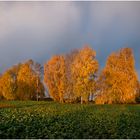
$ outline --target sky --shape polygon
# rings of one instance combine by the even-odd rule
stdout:
[[[32,59],[42,64],[43,65],[52,55],[59,54],[67,53],[73,49],[82,47],[86,44],[88,44],[96,51],[98,60],[101,68],[104,68],[106,60],[109,54],[120,49],[124,47],[128,47],[132,48],[135,56],[136,69],[140,79],[140,2],[125,2],[122,1],[114,2],[95,1],[91,2],[78,2],[68,1],[66,2],[0,2],[0,73],[2,73],[8,68],[17,63],[22,62],[28,59]]]

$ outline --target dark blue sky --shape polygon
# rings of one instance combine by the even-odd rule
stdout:
[[[135,57],[136,63],[136,69],[140,77],[140,13],[140,2],[101,2],[92,2],[0,2],[0,72],[2,72],[6,69],[14,64],[18,63],[31,58],[43,64],[46,61],[54,54],[59,54],[68,52],[74,48],[80,48],[85,44],[89,44],[92,48],[96,50],[97,54],[97,58],[99,61],[101,69],[105,64],[106,58],[110,53],[119,49],[123,47],[129,47],[133,49]]]

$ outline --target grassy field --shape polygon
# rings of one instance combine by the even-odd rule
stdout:
[[[41,101],[40,102],[30,101],[25,102],[15,101],[8,102],[3,100],[0,104],[0,138],[140,138],[140,105],[97,105],[89,104],[85,105],[75,104],[61,104],[53,102],[49,102]]]

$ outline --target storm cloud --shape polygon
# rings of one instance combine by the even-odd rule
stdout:
[[[98,2],[93,2],[0,2],[0,72],[2,72],[12,65],[25,60],[31,58],[38,62],[42,64],[49,59],[52,55],[57,54],[66,53],[75,48],[80,48],[85,44],[89,44],[97,53],[97,58],[99,61],[101,69],[105,64],[106,58],[110,53],[119,49],[123,47],[131,47],[134,52],[136,63],[136,69],[140,76],[140,65],[139,61],[140,57],[139,55],[140,49],[140,2]]]

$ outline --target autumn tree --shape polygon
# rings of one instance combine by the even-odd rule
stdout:
[[[29,65],[33,72],[35,76],[35,81],[36,85],[35,83],[36,92],[36,96],[37,102],[39,97],[42,98],[44,97],[44,91],[45,89],[43,83],[43,67],[40,65],[42,64],[40,64],[36,62],[35,62],[31,59],[32,60],[28,60],[26,63]]]
[[[83,100],[87,102],[89,97],[90,93],[93,93],[95,86],[95,75],[98,69],[98,63],[95,58],[96,54],[95,51],[88,46],[85,46],[84,48],[77,50],[75,50],[70,53],[63,56],[62,55],[53,57],[45,64],[44,69],[44,79],[47,86],[50,94],[53,98],[54,100],[62,102],[66,101],[66,100],[70,102],[74,101],[79,97],[81,97],[81,103]]]
[[[1,75],[0,82],[0,90],[2,97],[3,97],[8,100],[13,100],[17,99],[16,91],[17,89],[17,74],[20,67],[20,64],[16,65],[15,65],[11,67],[11,68],[7,70]]]
[[[74,89],[73,89],[76,96],[81,98],[81,103],[83,103],[83,101],[88,102],[89,98],[89,95],[94,92],[95,88],[95,77],[96,73],[98,70],[98,63],[96,59],[95,60],[96,53],[93,49],[88,46],[86,46],[81,49],[73,62],[72,65],[71,70],[72,68],[72,76],[74,83]]]
[[[38,72],[41,66],[37,63],[31,60],[27,61],[23,63],[20,63],[17,65],[12,66],[11,68],[7,70],[1,75],[0,80],[0,98],[3,98],[9,100],[35,100],[38,96],[43,97],[44,95],[44,87],[42,82],[40,78],[40,73]]]
[[[66,91],[66,75],[65,77],[66,72],[65,67],[66,69],[65,64],[65,60],[63,55],[59,55],[61,56],[53,56],[44,66],[44,80],[48,88],[50,94],[53,98],[55,100],[63,103],[64,101],[64,95]]]
[[[44,88],[43,83],[42,83],[37,69],[39,69],[37,68],[41,66],[40,65],[36,63],[32,60],[28,60],[28,61],[22,64],[18,73],[17,82],[18,86],[17,93],[18,99],[23,100],[33,100],[38,99],[38,96],[43,97],[44,95]]]
[[[106,65],[101,74],[98,81],[98,95],[95,101],[98,104],[103,104],[122,103],[134,103],[137,95],[138,79],[135,69],[135,63],[133,54],[132,49],[128,48],[124,48],[117,52],[113,53],[109,56],[107,60]]]
[[[67,80],[66,83],[66,89],[65,98],[67,101],[68,102],[72,102],[76,101],[77,97],[74,92],[75,81],[72,71],[72,65],[75,59],[79,52],[79,50],[77,49],[72,50],[70,53],[69,53],[65,55],[65,63],[66,75],[65,75]]]
[[[4,99],[2,92],[1,86],[2,88],[1,83],[1,79],[2,75],[0,73],[0,100]]]

